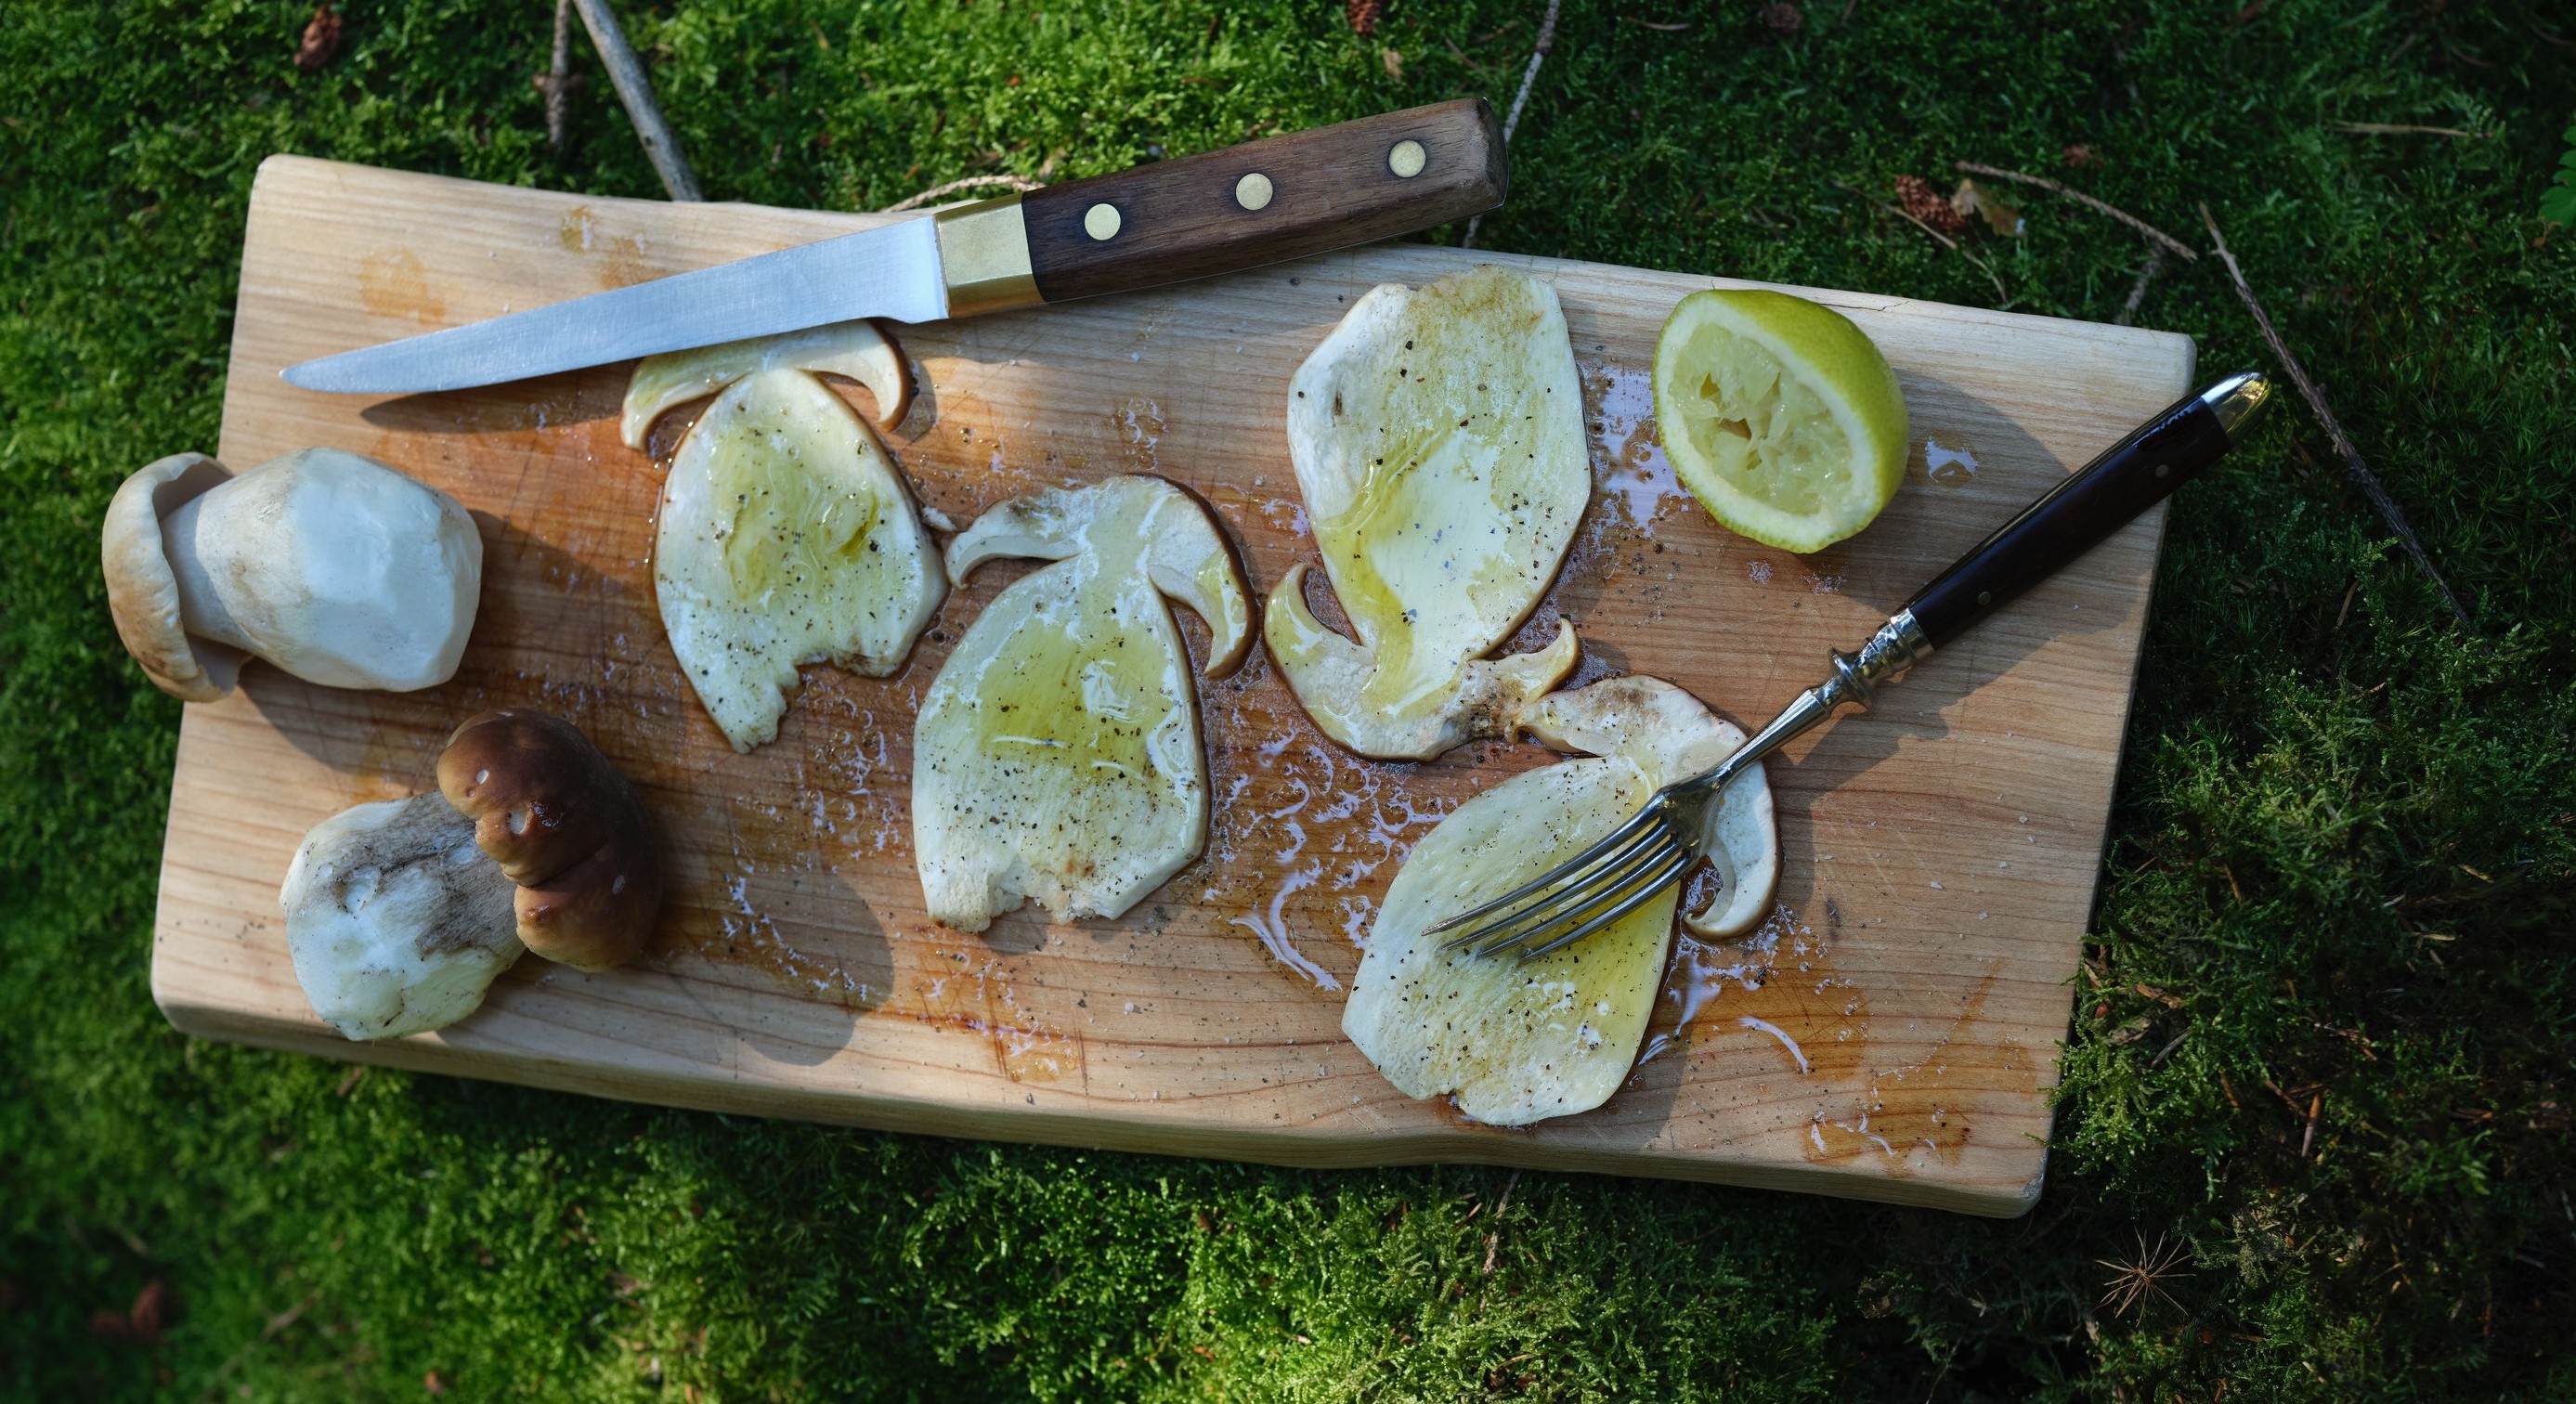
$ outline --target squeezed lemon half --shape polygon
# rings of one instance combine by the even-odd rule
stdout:
[[[1721,525],[1757,541],[1796,553],[1814,552],[1856,534],[1875,518],[1903,481],[1908,419],[1895,374],[1869,337],[1840,313],[1804,299],[1768,290],[1729,289],[1696,292],[1680,301],[1659,334],[1653,377],[1657,420],[1665,449],[1679,479]]]

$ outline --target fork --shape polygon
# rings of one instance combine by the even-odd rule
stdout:
[[[1747,742],[1708,772],[1665,785],[1629,820],[1569,860],[1507,894],[1430,926],[1428,934],[1470,928],[1442,945],[1444,951],[1471,947],[1478,958],[1517,950],[1524,961],[1547,955],[1615,922],[1681,877],[1705,850],[1707,809],[1727,783],[1848,703],[1867,711],[1878,688],[2083,554],[2234,448],[2268,402],[2272,385],[2262,373],[2245,371],[2178,401],[2027,507],[1914,595],[1853,655],[1830,649],[1830,677],[1803,692]]]

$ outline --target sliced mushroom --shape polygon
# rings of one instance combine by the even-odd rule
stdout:
[[[1326,573],[1357,638],[1345,638],[1318,622],[1304,598],[1305,566],[1293,567],[1269,597],[1264,632],[1273,656],[1303,706],[1327,734],[1364,756],[1427,759],[1474,738],[1509,734],[1522,708],[1563,681],[1579,659],[1571,624],[1538,652],[1489,660],[1485,656],[1523,623],[1553,579],[1589,498],[1591,483],[1580,390],[1562,311],[1549,284],[1499,267],[1479,266],[1419,290],[1384,284],[1362,297],[1292,377],[1287,421],[1291,454]]]
[[[119,636],[157,686],[188,701],[210,701],[230,691],[244,656],[257,656],[298,677],[327,686],[407,691],[438,685],[453,675],[469,638],[479,601],[482,542],[471,518],[457,501],[372,458],[314,447],[236,475],[204,455],[182,454],[156,461],[130,477],[111,501],[103,523],[101,563]]]
[[[902,417],[909,381],[898,356],[869,322],[857,321],[774,338],[648,358],[630,381],[625,420],[627,442],[641,447],[654,419],[689,398],[718,395],[682,438],[662,495],[655,556],[656,595],[674,652],[706,710],[738,752],[773,740],[801,665],[823,661],[874,677],[897,670],[945,596],[933,548],[904,480],[877,438],[819,374],[842,373],[869,385],[888,423]]]
[[[663,884],[648,821],[627,779],[572,725],[539,710],[502,710],[475,716],[454,733],[438,764],[441,792],[356,806],[313,827],[292,862],[280,896],[297,977],[318,1014],[351,1039],[391,1038],[445,1027],[478,1009],[488,984],[525,949],[583,971],[603,971],[634,955],[652,931]]]
[[[474,825],[435,793],[356,806],[310,829],[292,861],[280,895],[293,967],[313,1009],[327,1023],[354,1041],[393,1038],[442,1028],[478,1009],[489,984],[520,956],[509,878],[474,846]]]
[[[1160,478],[1128,476],[1011,500],[987,512],[949,545],[947,571],[960,586],[979,563],[1005,555],[1054,560],[1011,584],[976,619],[934,679],[916,725],[913,821],[918,866],[930,915],[947,926],[973,932],[1032,896],[1058,920],[1120,914],[1196,857],[1206,843],[1207,781],[1188,656],[1164,596],[1184,602],[1211,627],[1208,677],[1223,676],[1239,665],[1250,643],[1249,598],[1232,551],[1201,503]]]
[[[1459,1110],[1479,1121],[1512,1126],[1588,1110],[1607,1100],[1628,1074],[1643,1037],[1667,956],[1678,890],[1669,886],[1627,916],[1558,951],[1526,961],[1441,951],[1448,934],[1425,934],[1429,925],[1508,892],[1586,847],[1633,814],[1661,784],[1714,766],[1743,744],[1745,735],[1679,688],[1655,678],[1629,677],[1551,695],[1526,712],[1521,724],[1552,747],[1591,754],[1511,778],[1464,803],[1415,846],[1387,893],[1344,1011],[1343,1030],[1392,1084],[1415,1098],[1454,1094]],[[1724,883],[1719,895],[1689,923],[1704,934],[1733,934],[1751,926],[1770,902],[1779,862],[1766,777],[1757,764],[1732,783],[1710,820],[1710,856]]]
[[[651,830],[641,803],[625,776],[573,725],[540,710],[510,709],[483,713],[457,729],[437,765],[439,784],[447,802],[473,822],[474,841],[518,887],[515,903],[520,941],[546,958],[589,972],[604,971],[632,957],[651,934],[661,898],[662,877]]]

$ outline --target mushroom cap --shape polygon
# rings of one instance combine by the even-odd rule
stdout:
[[[635,955],[650,934],[663,887],[657,852],[643,805],[625,776],[572,724],[543,711],[505,708],[478,715],[457,728],[437,765],[440,788],[448,803],[474,823],[475,843],[521,888],[516,899],[520,940],[541,956],[588,971],[605,970]]]
[[[179,585],[166,553],[160,523],[168,513],[230,479],[229,469],[206,454],[182,453],[158,459],[129,476],[112,497],[103,518],[101,560],[111,614],[122,642],[150,680],[164,691],[188,701],[213,701],[232,690],[243,656],[225,645],[191,639],[182,624]]]
[[[435,794],[360,805],[326,819],[309,831],[291,863],[280,893],[293,969],[317,1016],[356,1041],[395,1038],[445,1027],[475,1012],[492,980],[516,960],[523,946],[513,933],[510,884],[500,870],[473,847],[471,823]]]

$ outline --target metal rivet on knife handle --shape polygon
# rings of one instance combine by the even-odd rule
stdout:
[[[1035,283],[1021,195],[1015,194],[936,213],[938,245],[950,316],[955,318],[1042,302]]]
[[[1260,211],[1270,204],[1274,195],[1273,183],[1267,175],[1259,171],[1245,174],[1236,184],[1234,194],[1237,205],[1245,211]]]
[[[1123,220],[1116,206],[1106,202],[1093,204],[1085,213],[1083,219],[1083,228],[1092,240],[1105,242],[1115,237],[1120,231]]]
[[[1387,160],[1390,171],[1400,178],[1410,179],[1420,174],[1427,163],[1427,153],[1421,142],[1410,138],[1396,143],[1389,153]]]

